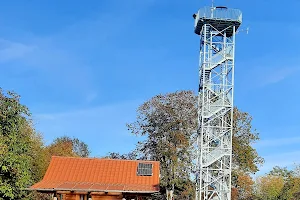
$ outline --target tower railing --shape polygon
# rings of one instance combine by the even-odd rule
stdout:
[[[240,10],[236,9],[225,8],[209,7],[203,7],[205,8],[200,8],[197,14],[198,19],[204,18],[207,19],[226,20],[229,21],[237,21],[241,23],[242,21],[242,13]],[[198,21],[197,19],[196,21]]]

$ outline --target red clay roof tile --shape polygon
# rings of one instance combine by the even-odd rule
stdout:
[[[43,180],[30,187],[31,190],[47,191],[45,190],[75,190],[98,191],[121,191],[128,192],[132,191],[141,192],[155,192],[159,191],[159,162],[153,161],[123,160],[88,158],[83,158],[63,157],[53,156]],[[153,167],[153,176],[138,176],[137,173],[138,162],[148,163],[152,163]]]

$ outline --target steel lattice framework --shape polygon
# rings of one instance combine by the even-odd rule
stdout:
[[[231,200],[231,180],[232,146],[233,99],[234,85],[234,70],[235,34],[242,21],[242,15],[240,11],[223,7],[207,7],[201,9],[194,16],[195,20],[195,33],[200,35],[200,67],[199,76],[200,82],[199,86],[198,113],[198,137],[197,142],[198,146],[197,157],[197,183],[196,200]]]

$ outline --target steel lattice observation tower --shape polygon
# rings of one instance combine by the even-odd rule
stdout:
[[[196,200],[231,200],[231,178],[232,156],[232,133],[233,111],[234,75],[235,45],[235,35],[242,22],[242,14],[240,10],[223,7],[204,7],[199,10],[197,14],[194,14],[195,22],[194,30],[196,34],[200,36],[200,63],[199,76],[200,82],[199,86],[198,113],[198,124],[197,153]]]

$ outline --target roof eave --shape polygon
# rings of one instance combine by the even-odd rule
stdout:
[[[64,191],[70,191],[87,192],[113,192],[130,193],[141,193],[148,194],[155,193],[159,192],[159,190],[153,191],[134,191],[118,190],[103,190],[87,189],[76,189],[60,188],[52,188],[54,189],[46,188],[28,188],[24,190],[26,190],[30,191],[47,192]]]

